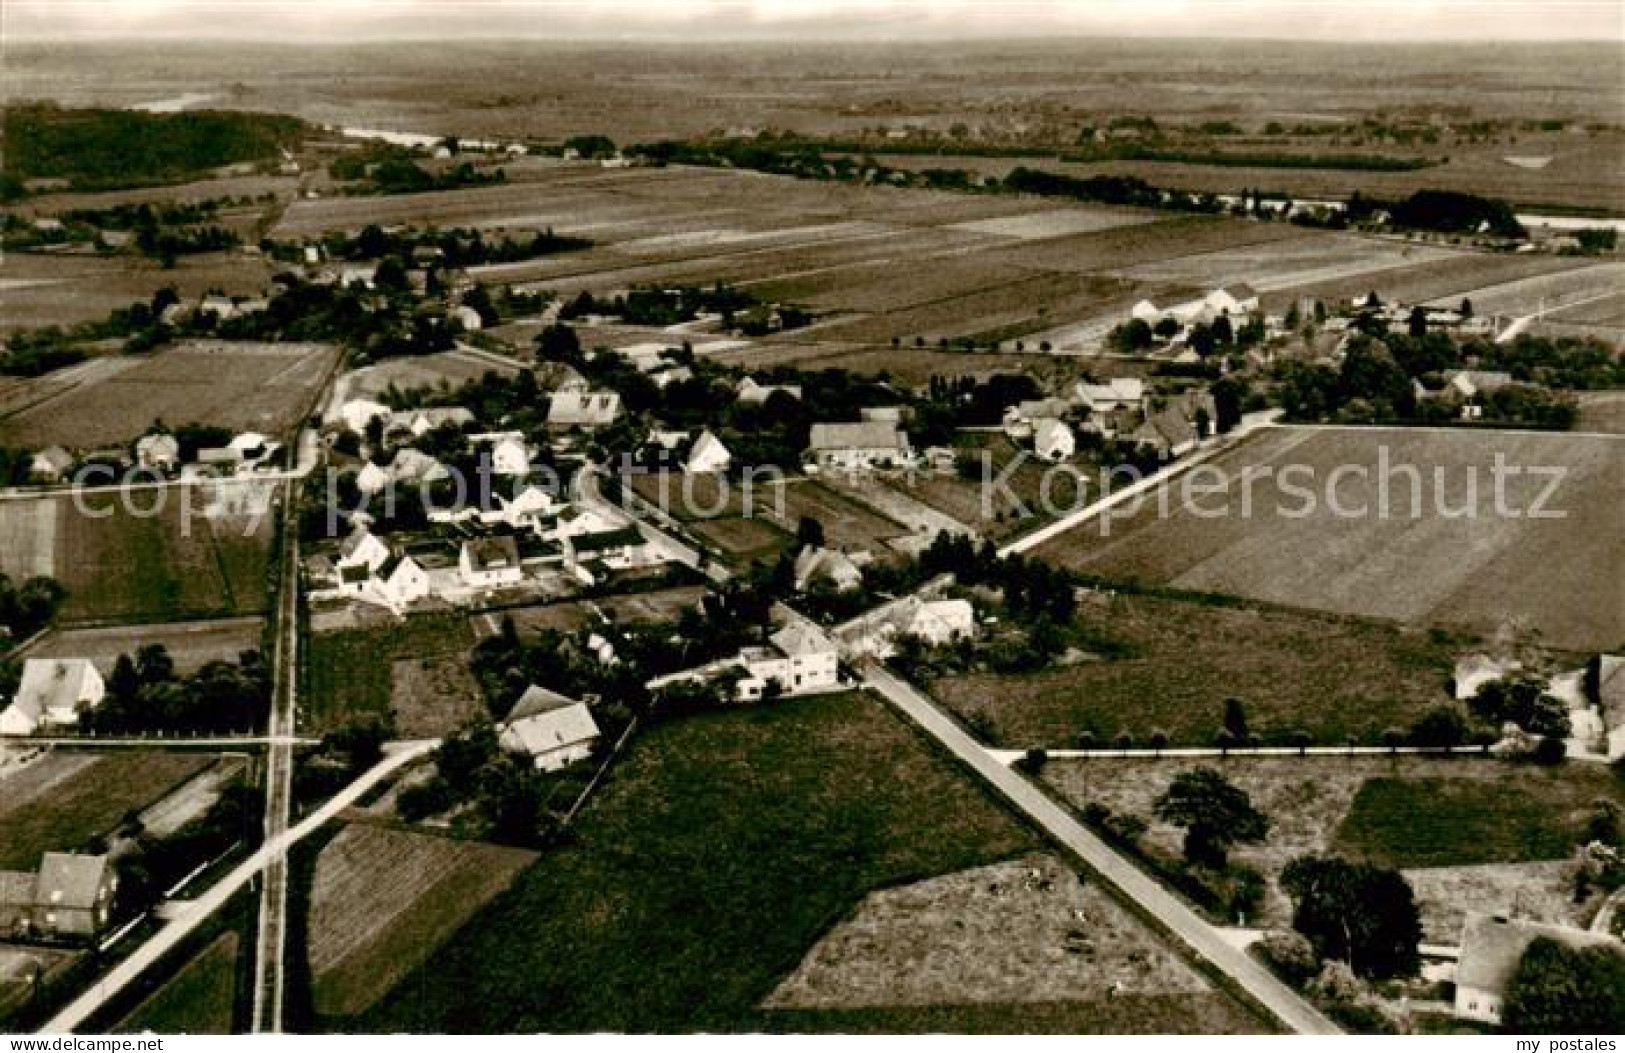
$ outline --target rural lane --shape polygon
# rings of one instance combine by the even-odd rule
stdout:
[[[1341,1034],[1338,1027],[1259,963],[1227,941],[1216,927],[1212,926],[1096,836],[1034,786],[998,761],[918,690],[873,662],[865,666],[865,683],[921,727],[1022,813],[1165,927],[1192,950],[1214,966],[1294,1032],[1302,1034]]]
[[[293,846],[351,806],[397,770],[425,756],[438,745],[440,740],[421,740],[390,744],[386,757],[295,826],[283,832],[274,843],[265,844],[195,900],[170,902],[166,908],[173,919],[130,956],[59,1012],[40,1029],[42,1033],[67,1034],[82,1026],[95,1012],[184,939],[265,868],[272,858],[283,856]]]

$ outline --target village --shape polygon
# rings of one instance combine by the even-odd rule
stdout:
[[[1511,205],[1462,193],[1435,230],[1415,197],[1363,203],[1150,189],[1126,203],[1084,195],[1070,176],[952,180],[887,159],[788,162],[762,134],[631,145],[600,136],[412,135],[271,121],[276,147],[170,184],[101,190],[35,180],[4,211],[7,253],[48,277],[19,279],[0,368],[0,1030],[59,1032],[837,1031],[861,1020],[880,1030],[1020,1029],[1041,1002],[1058,1030],[1438,1034],[1587,1030],[1616,1010],[1625,957],[1625,627],[1619,602],[1618,251],[1602,237],[1512,231]],[[1393,456],[1460,505],[1465,477],[1507,461],[1563,468],[1562,517],[1473,520],[1417,484],[1403,517],[1341,515],[1338,497],[1375,498],[1388,477],[1336,478]],[[1199,478],[1280,500],[1288,465],[1327,477],[1328,505],[1300,514],[1210,514],[1186,496]],[[78,282],[71,310],[30,298]]]

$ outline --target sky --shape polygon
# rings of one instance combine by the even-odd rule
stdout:
[[[195,37],[292,40],[421,38],[660,39],[933,39],[1074,36],[1213,37],[1338,40],[1625,40],[1625,3],[1620,0],[1049,0],[456,0],[5,0],[0,6],[0,39],[52,38]]]

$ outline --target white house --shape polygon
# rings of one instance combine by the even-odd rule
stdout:
[[[159,471],[169,471],[178,466],[180,458],[180,445],[173,435],[166,433],[154,433],[142,437],[135,443],[136,461],[141,468]]]
[[[1260,301],[1258,292],[1247,283],[1231,283],[1210,291],[1204,298],[1205,305],[1217,314],[1227,314],[1233,317],[1250,315],[1259,309]]]
[[[901,467],[911,459],[911,452],[907,436],[894,422],[862,422],[858,423],[822,423],[813,425],[804,459],[822,469],[856,471],[879,467]]]
[[[834,549],[806,545],[798,555],[794,564],[794,580],[797,591],[804,591],[816,581],[827,581],[838,591],[847,591],[859,587],[863,581],[862,569],[845,553]]]
[[[768,694],[771,684],[785,697],[831,690],[839,686],[839,652],[832,640],[812,623],[797,619],[770,636],[771,647],[748,647],[734,657],[652,680],[646,686],[652,691],[674,683],[709,680],[730,673],[737,675],[733,691],[733,701],[756,701]]]
[[[368,461],[358,472],[356,478],[357,489],[364,494],[376,494],[386,489],[393,482],[393,475],[388,468],[380,466],[374,462]]]
[[[75,463],[73,456],[61,446],[53,446],[34,454],[30,462],[30,476],[49,482],[60,482],[72,468]]]
[[[726,470],[731,463],[731,454],[727,447],[708,429],[703,431],[690,450],[684,466],[685,471],[692,474],[720,472]]]
[[[390,558],[389,549],[380,539],[364,526],[357,525],[341,544],[338,556],[337,565],[340,570],[349,567],[364,566],[370,574]]]
[[[1152,327],[1165,318],[1172,318],[1181,324],[1187,324],[1199,318],[1209,308],[1205,298],[1192,300],[1178,301],[1166,298],[1145,298],[1136,303],[1131,309],[1131,317],[1143,321]]]
[[[1033,429],[1033,443],[1035,452],[1042,458],[1052,461],[1062,461],[1071,458],[1076,451],[1076,438],[1071,428],[1063,421],[1051,418],[1044,418],[1035,422]]]
[[[1457,1016],[1494,1025],[1501,1025],[1505,989],[1529,944],[1538,937],[1545,937],[1576,949],[1592,946],[1611,946],[1625,953],[1619,940],[1611,936],[1568,927],[1469,912],[1465,919],[1456,972],[1454,1012]]]
[[[1093,413],[1107,413],[1126,408],[1138,409],[1143,407],[1146,396],[1145,382],[1137,378],[1113,378],[1102,384],[1080,381],[1075,388],[1080,403]]]
[[[528,475],[531,469],[530,452],[520,432],[505,432],[470,436],[470,441],[488,444],[492,471],[498,475],[508,477],[520,477]]]
[[[1031,438],[1036,421],[1049,418],[1060,419],[1070,412],[1073,406],[1065,400],[1058,398],[1046,398],[1020,402],[1005,409],[1002,420],[1002,428],[1008,437],[1016,441]]]
[[[498,508],[481,512],[479,517],[484,524],[504,523],[516,529],[538,529],[543,518],[553,514],[559,503],[542,487],[528,486],[510,500],[497,495]]]
[[[601,733],[586,704],[536,686],[532,684],[517,702],[504,723],[499,742],[504,749],[530,757],[534,766],[545,771],[557,771],[575,762],[589,758],[593,747]]]
[[[975,631],[974,611],[969,601],[961,599],[929,600],[910,598],[897,606],[891,613],[884,631],[893,639],[903,636],[913,636],[932,646],[939,646],[972,636]]]
[[[561,428],[579,427],[590,430],[612,424],[622,413],[621,395],[613,391],[597,391],[572,386],[555,392],[550,398],[547,423],[550,427]]]
[[[403,411],[391,414],[386,425],[386,433],[407,432],[414,437],[419,437],[445,426],[466,427],[474,422],[474,416],[470,410],[462,407],[427,407],[419,409]]]
[[[736,402],[759,405],[764,403],[776,392],[781,392],[799,401],[802,399],[802,388],[798,385],[763,385],[748,376],[739,381],[736,391]]]
[[[9,706],[0,713],[0,734],[17,735],[31,734],[42,726],[71,726],[77,724],[80,713],[99,704],[106,695],[105,682],[89,659],[67,658],[63,659],[29,659],[25,661],[19,687]]]
[[[495,588],[517,584],[523,579],[521,560],[516,541],[512,536],[497,536],[464,541],[459,554],[459,574],[463,583],[476,588]]]
[[[369,584],[369,591],[382,603],[397,611],[428,596],[430,592],[430,579],[426,570],[410,556],[398,554],[393,555],[378,567]]]
[[[392,412],[388,406],[374,400],[363,398],[355,398],[347,401],[339,408],[339,416],[347,430],[358,435],[364,434],[372,420],[389,420],[392,416]]]

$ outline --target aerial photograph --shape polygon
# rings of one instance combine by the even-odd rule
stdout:
[[[1113,1048],[1137,1036],[1445,1036],[1521,1053],[1620,1052],[1625,996],[1625,0],[4,0],[0,17],[0,1029],[12,1049],[149,1053],[221,1043],[338,1049],[387,1037],[548,1035],[584,1047],[648,1036],[1096,1036]]]

